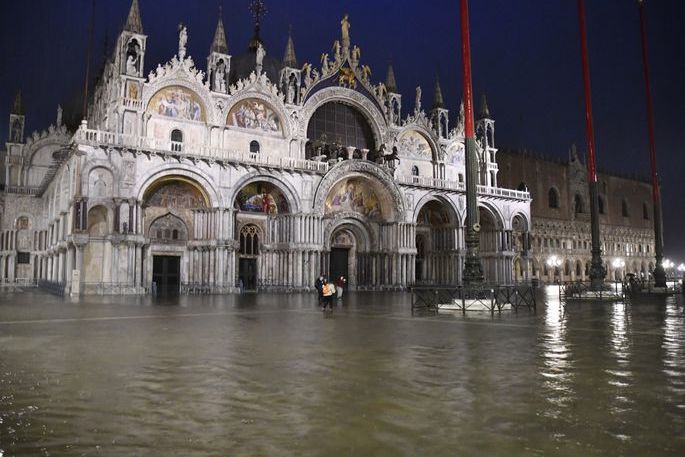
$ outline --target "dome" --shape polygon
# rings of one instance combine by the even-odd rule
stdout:
[[[256,51],[249,50],[244,54],[232,57],[231,69],[229,75],[229,83],[234,84],[240,79],[247,78],[256,69]],[[278,83],[280,72],[283,67],[282,62],[277,58],[271,55],[267,52],[263,60],[262,70],[267,76],[272,83]]]

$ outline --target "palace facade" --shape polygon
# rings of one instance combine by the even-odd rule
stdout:
[[[87,117],[75,132],[66,131],[59,108],[55,124],[44,131],[24,136],[25,116],[19,96],[12,110],[4,163],[5,185],[0,216],[0,277],[5,282],[37,280],[67,293],[115,293],[142,294],[152,291],[224,293],[238,290],[310,289],[319,275],[347,276],[351,289],[401,289],[416,283],[449,284],[460,283],[464,256],[465,187],[463,113],[451,124],[437,81],[431,109],[423,110],[421,89],[417,87],[414,112],[404,115],[392,67],[384,82],[374,82],[358,46],[351,43],[347,16],[341,22],[341,35],[334,41],[331,53],[323,53],[319,64],[298,65],[293,40],[289,36],[283,59],[276,58],[260,37],[258,24],[244,54],[232,55],[227,45],[223,21],[219,19],[204,71],[197,68],[187,52],[188,30],[180,25],[177,54],[143,75],[148,38],[144,33],[137,0],[133,0],[126,23],[93,93]],[[481,252],[487,281],[508,282],[527,274],[531,199],[528,191],[502,187],[494,138],[494,123],[484,103],[477,120],[479,168],[478,203],[480,208]]]
[[[591,257],[590,201],[586,166],[579,158],[574,145],[569,152],[568,160],[564,161],[501,149],[498,155],[502,185],[530,191],[531,199],[532,227],[530,233],[529,269],[528,276],[546,282],[588,280]],[[623,280],[626,274],[632,273],[646,279],[655,267],[655,241],[651,187],[649,181],[599,171],[598,176],[601,249],[608,280]],[[514,268],[516,278],[525,277],[524,266],[517,263]]]

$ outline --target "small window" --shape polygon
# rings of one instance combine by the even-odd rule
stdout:
[[[250,142],[250,153],[259,153],[260,151],[260,143],[255,140],[254,140]]]
[[[161,230],[157,230],[156,233],[156,238],[158,239],[162,239],[163,235],[162,236],[162,232]]]
[[[464,183],[464,175],[460,173],[459,175],[458,173],[458,179],[459,183]]]
[[[178,129],[174,129],[171,133],[171,150],[174,152],[181,152],[183,148],[183,133]]]
[[[174,240],[178,240],[179,236],[179,231],[176,229],[174,229],[172,233],[172,239]]]
[[[174,129],[171,133],[171,141],[180,142],[184,141],[183,140],[183,135],[182,131],[178,129]]]
[[[575,215],[576,214],[580,214],[584,213],[584,209],[582,197],[578,194],[576,194],[574,198]]]
[[[627,200],[624,199],[622,202],[622,216],[625,217],[630,217],[629,210],[629,208]]]
[[[416,165],[412,167],[412,176],[419,176],[419,169]]]
[[[558,191],[554,188],[550,188],[548,195],[548,204],[549,208],[559,208],[559,195]]]
[[[30,262],[30,253],[26,252],[18,252],[17,257],[17,263],[20,264],[29,264]]]
[[[649,214],[649,209],[647,203],[643,203],[643,218],[644,220],[648,220],[650,219]]]

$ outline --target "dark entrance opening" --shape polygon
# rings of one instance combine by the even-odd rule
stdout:
[[[257,259],[253,258],[239,258],[239,280],[242,280],[243,290],[248,291],[257,291]]]
[[[153,256],[153,281],[156,285],[157,293],[159,295],[175,295],[179,293],[180,287],[180,256]]]
[[[329,280],[333,281],[340,276],[344,276],[349,280],[348,270],[349,248],[332,248],[330,256],[330,276]]]

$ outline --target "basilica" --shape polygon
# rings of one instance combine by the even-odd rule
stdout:
[[[424,109],[421,87],[416,87],[413,112],[405,113],[391,66],[384,81],[373,81],[371,68],[363,61],[361,43],[352,42],[349,17],[342,17],[339,36],[331,36],[332,47],[315,63],[298,64],[293,39],[289,36],[283,55],[266,46],[259,34],[259,21],[245,51],[234,55],[228,47],[223,23],[220,17],[213,37],[191,36],[184,25],[178,26],[178,49],[168,62],[157,64],[146,76],[143,72],[148,44],[137,0],[133,0],[127,19],[89,101],[88,115],[74,132],[65,127],[59,107],[55,124],[43,131],[24,135],[25,116],[20,96],[12,109],[4,162],[5,185],[0,202],[0,277],[3,282],[37,282],[66,294],[228,293],[240,290],[309,290],[318,276],[347,276],[349,288],[360,290],[403,289],[416,284],[460,284],[465,251],[465,171],[463,113],[451,114],[445,107],[439,83],[435,84],[432,103]],[[527,186],[517,186],[516,178],[507,179],[519,189],[501,187],[494,122],[484,98],[476,120],[480,251],[486,281],[505,283],[541,275],[533,264],[531,196]],[[197,68],[186,47],[189,39],[207,40],[210,49],[205,70]]]

